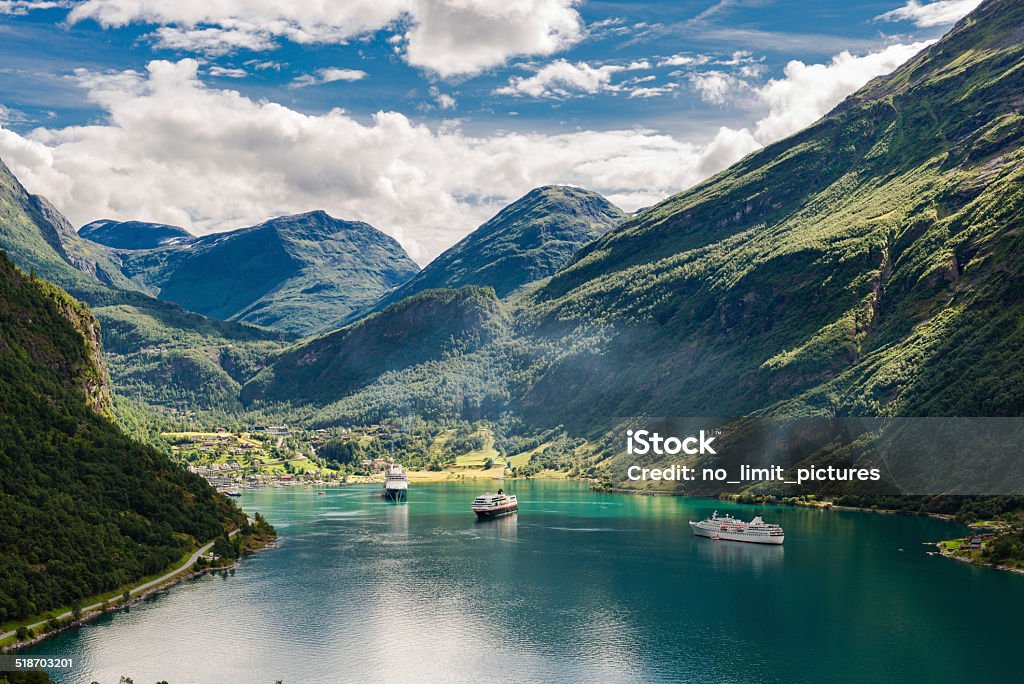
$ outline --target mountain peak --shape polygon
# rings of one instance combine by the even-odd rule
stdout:
[[[139,221],[120,221],[109,219],[100,219],[86,224],[79,229],[78,235],[92,242],[116,249],[138,250],[151,249],[190,240],[195,236],[181,227],[159,223]]]
[[[627,215],[598,193],[572,186],[546,185],[534,189],[506,207],[428,265],[410,281],[380,301],[377,309],[426,289],[455,288],[472,285],[493,287],[500,298],[528,284],[550,276],[570,260],[576,250],[611,230]]]

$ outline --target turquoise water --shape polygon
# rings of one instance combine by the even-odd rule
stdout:
[[[247,491],[241,505],[265,513],[283,535],[277,548],[249,556],[234,573],[198,578],[34,648],[33,653],[74,657],[78,667],[72,675],[55,674],[55,682],[114,682],[125,674],[138,683],[305,683],[385,681],[589,681],[774,682],[1019,681],[1020,618],[1024,613],[1024,577],[927,556],[922,542],[958,534],[960,526],[925,518],[787,508],[734,506],[710,500],[596,494],[575,482],[515,482],[507,488],[521,499],[519,516],[477,523],[468,506],[483,484],[414,485],[406,505],[382,501],[375,486],[327,489],[325,497],[301,488]],[[786,527],[786,545],[774,547],[693,538],[686,523],[717,509],[748,519],[757,513]]]

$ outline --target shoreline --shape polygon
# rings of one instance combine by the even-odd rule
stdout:
[[[246,549],[240,558],[227,565],[196,569],[196,561],[183,565],[181,569],[163,581],[132,593],[127,601],[109,602],[107,607],[91,605],[88,610],[84,609],[78,619],[70,620],[54,630],[48,629],[42,633],[21,641],[16,641],[0,647],[0,654],[10,654],[40,643],[69,630],[79,628],[106,614],[130,607],[160,592],[192,579],[203,575],[236,569],[240,566],[241,557],[276,546],[277,540],[276,535],[273,539],[264,541],[257,546]],[[46,628],[48,620],[25,626],[31,629]],[[200,548],[212,547],[213,542]],[[235,530],[230,536],[237,534],[239,530]]]

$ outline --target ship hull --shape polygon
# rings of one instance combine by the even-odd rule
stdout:
[[[385,489],[384,494],[385,498],[396,501],[400,501],[405,499],[407,495],[407,488],[397,488],[395,489]]]
[[[474,513],[477,515],[478,519],[489,519],[509,515],[517,512],[518,508],[517,506],[510,506],[497,509],[483,510],[474,510]]]
[[[695,535],[712,539],[771,545],[782,545],[784,540],[784,535],[778,536],[761,536],[723,530],[707,529],[694,524],[690,523],[692,529]]]

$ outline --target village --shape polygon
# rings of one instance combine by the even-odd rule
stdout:
[[[364,444],[387,438],[397,437],[398,433],[387,425],[376,425],[332,429],[298,430],[285,426],[270,426],[254,425],[237,432],[220,426],[211,431],[165,432],[160,437],[169,443],[173,456],[191,472],[203,477],[220,490],[235,494],[240,487],[281,487],[299,485],[330,486],[345,484],[380,482],[388,459],[383,457],[364,459],[357,463],[344,465],[317,455],[317,449],[333,440],[352,440]]]

